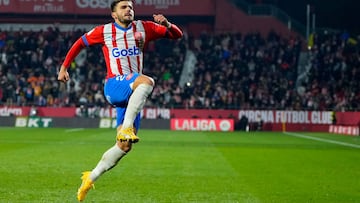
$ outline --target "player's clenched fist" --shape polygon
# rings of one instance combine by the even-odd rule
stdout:
[[[69,74],[64,66],[61,66],[60,70],[58,74],[58,80],[62,82],[67,82],[69,79]]]
[[[161,14],[153,14],[154,21],[160,24],[169,28],[170,27],[170,23],[168,21],[166,17]]]

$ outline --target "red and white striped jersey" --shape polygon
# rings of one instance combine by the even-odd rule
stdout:
[[[110,23],[98,26],[93,29],[82,36],[82,40],[85,46],[89,46],[97,44],[101,44],[107,67],[107,74],[106,78],[110,78],[118,75],[122,75],[135,72],[141,74],[143,69],[143,51],[138,47],[138,43],[135,39],[135,33],[140,32],[145,42],[144,46],[146,47],[148,42],[157,39],[166,37],[167,28],[165,27],[150,21],[144,21],[138,20],[131,23],[128,28],[124,28],[115,23]]]

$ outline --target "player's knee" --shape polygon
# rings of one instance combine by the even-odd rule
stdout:
[[[155,83],[154,79],[148,76],[142,75],[140,76],[135,80],[134,84],[133,89],[136,89],[140,84],[144,84],[154,87]]]
[[[142,78],[143,76],[143,80],[142,84],[147,84],[151,86],[154,86],[155,84],[155,83],[154,79],[148,76],[143,75]]]
[[[132,148],[132,143],[128,141],[124,142],[117,141],[117,145],[120,149],[126,153],[130,152],[130,151]]]

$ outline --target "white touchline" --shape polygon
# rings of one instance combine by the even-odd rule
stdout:
[[[75,132],[84,130],[84,128],[72,128],[74,129],[69,129],[65,130],[66,133]]]
[[[314,140],[322,142],[330,143],[344,146],[356,148],[360,148],[360,145],[353,144],[337,141],[326,139],[314,137],[300,134],[297,133],[283,132],[285,134],[296,137],[300,137],[301,138]]]

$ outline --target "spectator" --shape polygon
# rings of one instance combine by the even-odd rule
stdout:
[[[258,33],[233,33],[215,34],[203,33],[198,38],[191,36],[185,37],[179,41],[160,41],[149,44],[145,61],[147,74],[156,79],[157,85],[148,101],[147,105],[166,108],[241,109],[333,110],[360,110],[360,85],[358,79],[360,75],[360,66],[359,45],[356,39],[346,32],[340,33],[319,33],[314,35],[314,45],[308,52],[310,58],[308,66],[309,70],[304,79],[297,84],[299,56],[303,42],[300,38],[284,38],[271,31],[265,38]],[[97,71],[105,65],[105,61],[99,60],[100,47],[85,51],[83,58],[72,64],[72,82],[67,86],[56,81],[57,66],[62,62],[59,56],[63,56],[74,40],[81,35],[84,31],[78,30],[61,34],[57,27],[36,32],[15,31],[0,31],[0,104],[17,105],[78,106],[85,102],[90,106],[100,106],[105,107],[107,103],[98,87],[102,87],[103,79],[102,71]],[[178,86],[187,48],[195,53],[197,60],[194,73],[194,80],[183,87]],[[86,94],[91,92],[96,92],[96,94]]]

